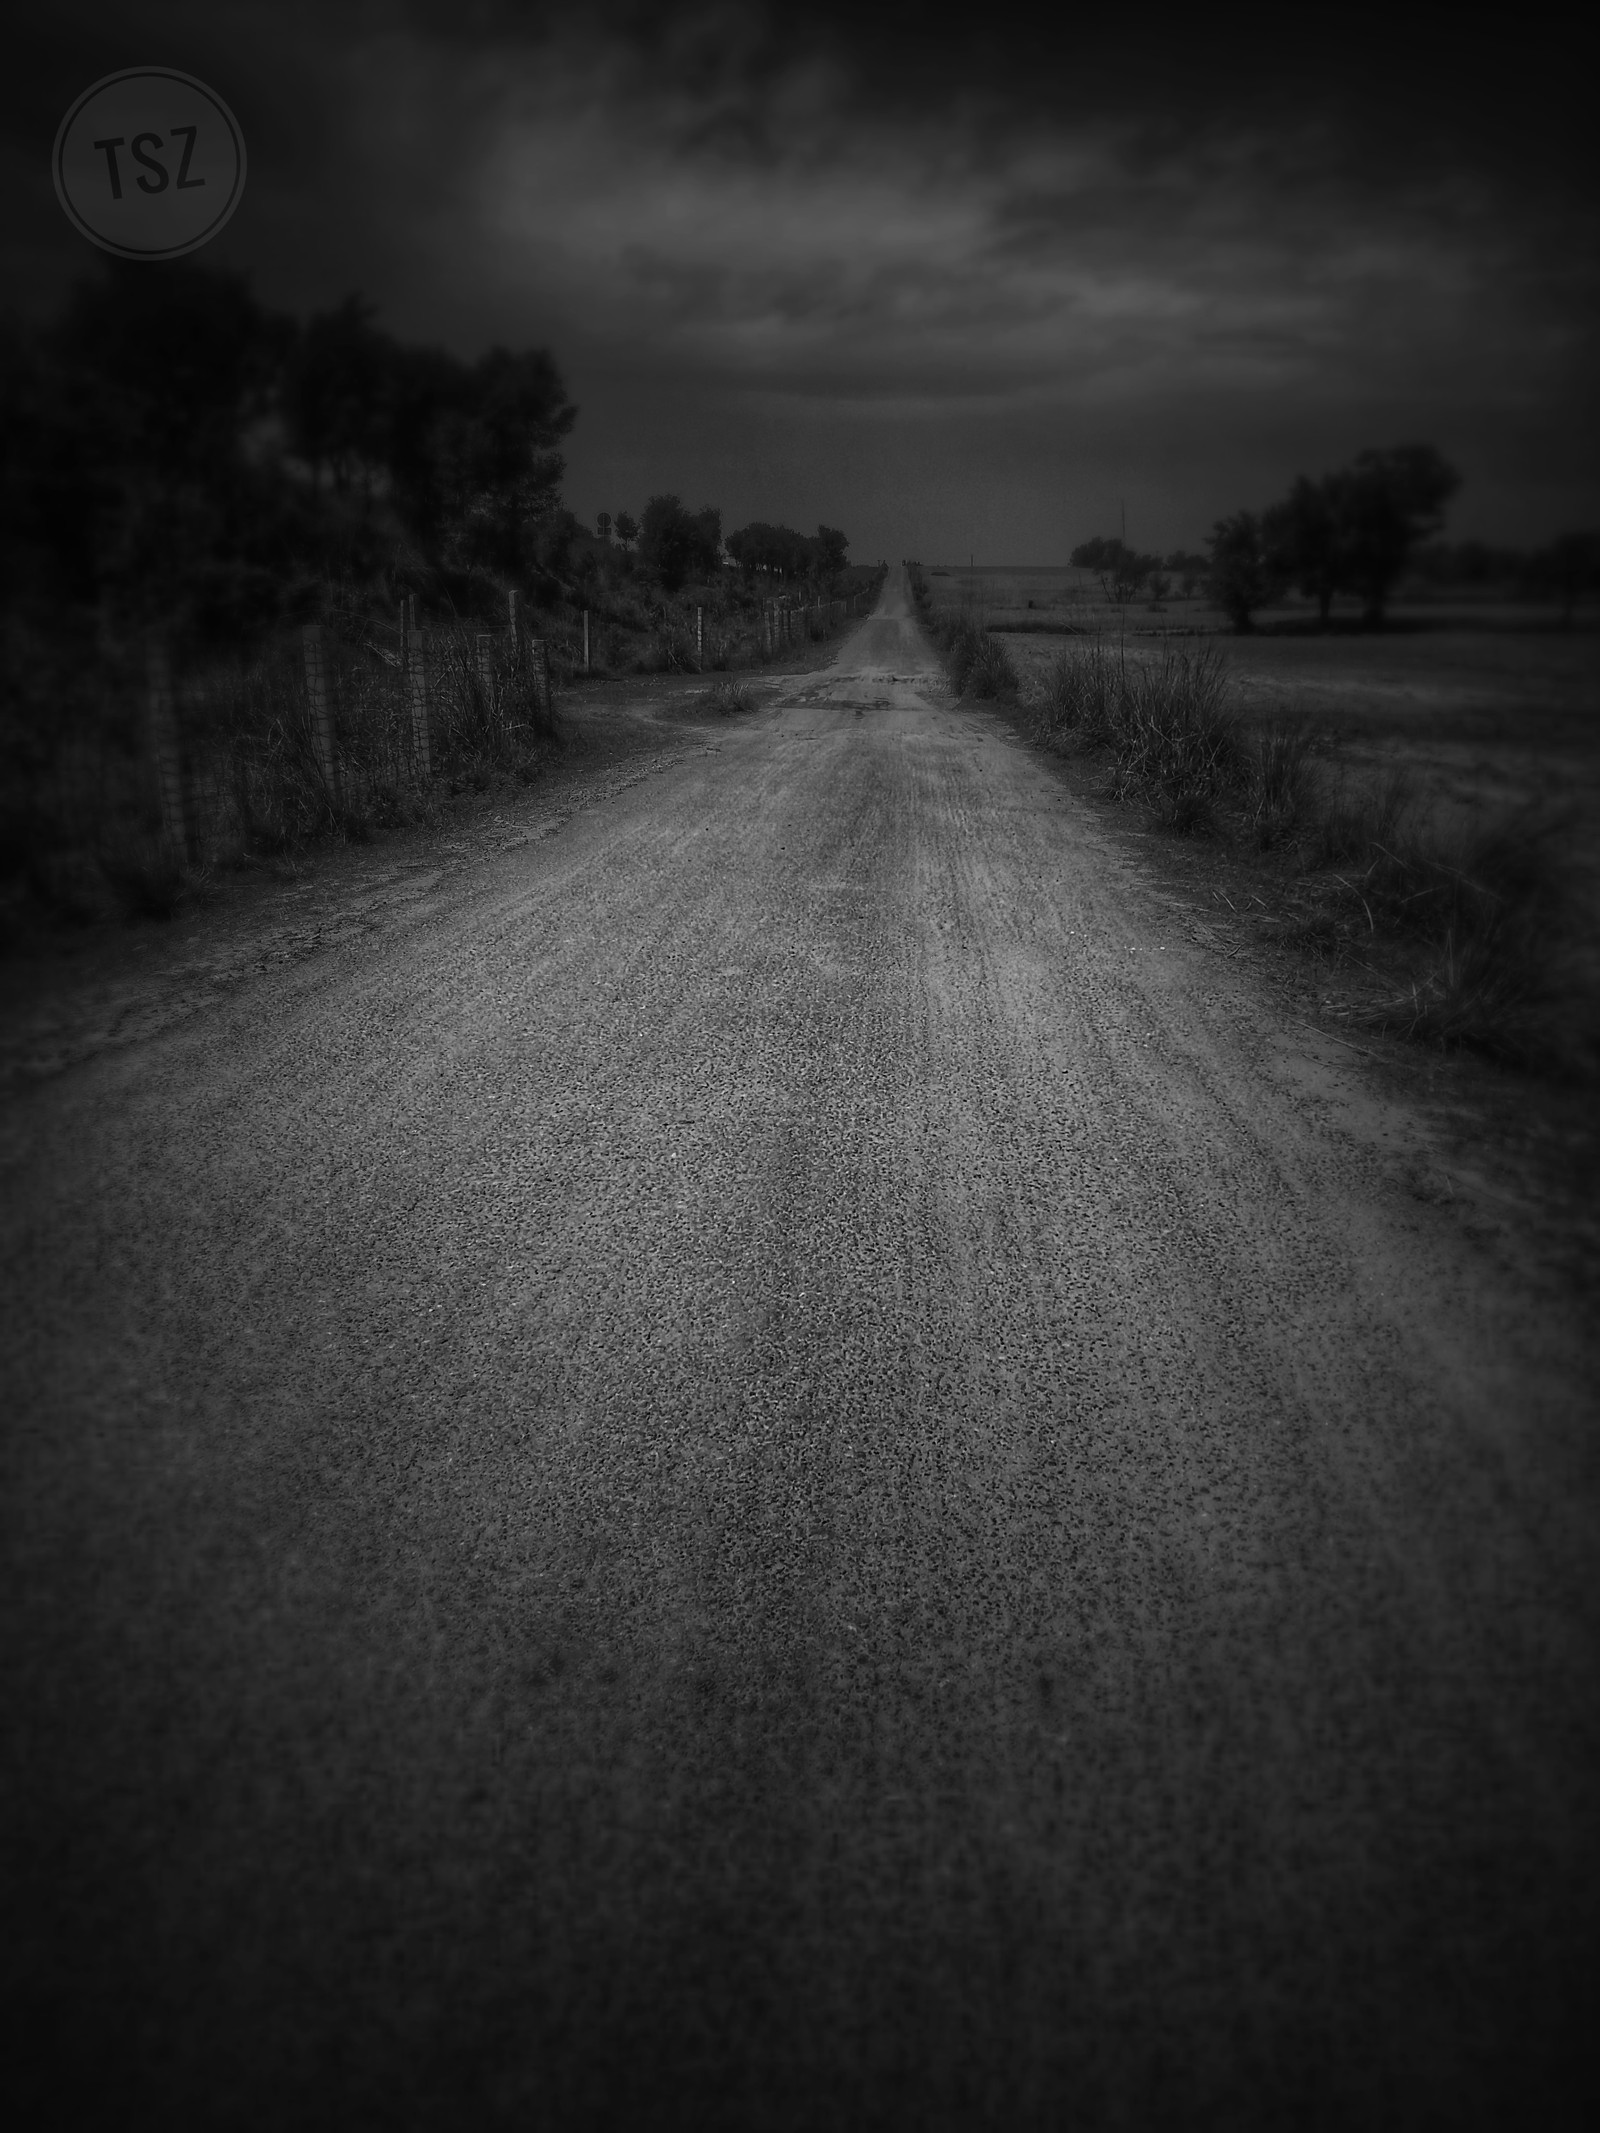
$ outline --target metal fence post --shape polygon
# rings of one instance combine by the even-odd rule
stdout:
[[[337,807],[339,799],[338,767],[335,752],[330,688],[322,624],[310,623],[303,628],[303,649],[310,714],[313,751],[332,804]]]
[[[696,651],[697,661],[703,668],[704,652],[704,613],[703,606],[696,605]]]
[[[516,588],[508,592],[509,633],[512,661],[520,664],[524,618],[522,611],[520,596]]]
[[[180,863],[189,857],[181,766],[173,704],[169,656],[166,645],[159,636],[152,635],[147,644],[148,722],[151,751],[155,765],[161,810],[163,839]]]
[[[425,650],[416,619],[416,599],[412,594],[402,615],[404,667],[409,699],[414,757],[423,777],[431,777],[431,747],[428,676]]]

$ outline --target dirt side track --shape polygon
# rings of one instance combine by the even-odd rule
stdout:
[[[122,2121],[241,2126],[1447,2126],[1576,2123],[1593,2073],[1597,1611],[1594,1404],[1572,1327],[1495,1286],[1443,1217],[1399,1190],[1346,1082],[1202,946],[1023,747],[945,698],[898,579],[831,669],[550,837],[484,856],[370,935],[258,976],[186,1023],[21,1092],[5,1115],[10,1998],[32,2041],[10,2067],[33,2126],[94,2100]]]

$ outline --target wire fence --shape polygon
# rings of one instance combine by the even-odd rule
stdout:
[[[844,627],[876,599],[874,586],[837,600],[790,595],[729,608],[662,609],[652,627],[624,629],[598,612],[531,622],[515,592],[500,623],[419,617],[413,600],[387,620],[335,605],[325,621],[270,639],[244,659],[178,659],[162,636],[92,650],[52,669],[11,658],[0,835],[6,848],[0,928],[27,903],[70,918],[170,910],[186,874],[292,849],[332,829],[353,834],[420,815],[438,781],[484,783],[497,772],[528,769],[558,736],[558,694],[605,670],[706,672],[766,663]]]

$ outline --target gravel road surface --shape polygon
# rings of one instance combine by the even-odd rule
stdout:
[[[9,2005],[31,2041],[11,2064],[32,2127],[97,2098],[105,2125],[750,2128],[1557,2125],[1594,2097],[1597,1629],[1595,1404],[1573,1324],[1496,1281],[1444,1211],[1402,1188],[1359,1075],[1288,1024],[1267,987],[1208,948],[1156,879],[993,719],[950,703],[899,576],[838,657],[651,777],[412,898],[386,925],[250,979],[183,1022],[22,1089],[4,1112]]]

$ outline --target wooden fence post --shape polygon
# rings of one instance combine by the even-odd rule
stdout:
[[[696,649],[697,663],[703,668],[704,652],[704,613],[703,606],[696,605]]]
[[[322,624],[310,623],[303,628],[303,648],[314,754],[332,804],[337,807],[339,799],[338,765],[336,759],[328,673]]]
[[[172,695],[169,654],[160,636],[152,635],[147,644],[148,721],[150,744],[155,765],[161,809],[163,840],[181,864],[189,855],[181,767]]]
[[[423,778],[431,778],[431,747],[428,675],[425,650],[416,619],[416,599],[411,595],[402,614],[404,672],[408,690],[414,758]]]
[[[590,616],[590,612],[586,607],[583,611],[583,666],[587,676],[591,671]]]
[[[492,714],[495,706],[494,667],[493,653],[494,639],[491,632],[476,633],[476,656],[478,675],[486,706]]]

